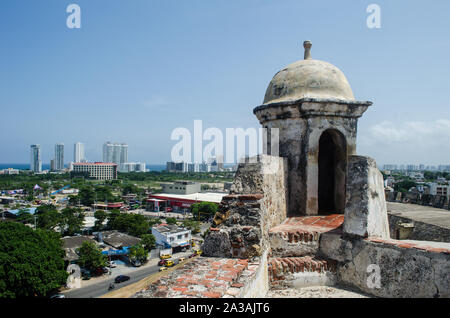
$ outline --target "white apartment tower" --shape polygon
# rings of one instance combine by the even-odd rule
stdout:
[[[30,170],[34,172],[38,173],[42,172],[42,168],[41,151],[40,146],[39,144],[35,144],[30,146],[31,150],[30,157],[31,157],[30,164]]]
[[[108,163],[115,163],[119,165],[128,162],[128,145],[125,143],[114,143],[106,142],[103,146],[103,162]]]
[[[85,156],[85,148],[83,143],[79,142],[78,142],[74,144],[74,161],[75,163],[84,162],[86,161]]]

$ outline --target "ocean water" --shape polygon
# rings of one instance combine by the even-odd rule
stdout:
[[[0,164],[0,170],[11,168],[21,170],[25,170],[30,169],[30,165],[28,164],[20,164],[9,163],[5,164]],[[165,170],[166,166],[167,165],[148,165],[145,167],[151,171],[160,171]],[[45,170],[49,170],[50,168],[50,164],[42,164],[42,169]]]

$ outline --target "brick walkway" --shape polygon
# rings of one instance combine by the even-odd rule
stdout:
[[[255,273],[259,265],[256,263],[249,263],[249,260],[216,258],[198,257],[198,258],[163,277],[149,286],[149,287],[133,296],[139,298],[143,297],[168,298],[175,298],[179,297],[188,298],[208,298],[231,297],[239,296],[240,292],[240,288],[244,286],[245,281]]]
[[[333,215],[321,216],[308,216],[287,218],[283,223],[269,230],[271,234],[281,234],[290,242],[304,242],[317,241],[321,233],[332,231],[340,231],[344,220],[344,214],[331,214]]]

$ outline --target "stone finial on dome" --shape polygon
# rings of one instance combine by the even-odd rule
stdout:
[[[305,50],[304,54],[304,58],[305,60],[310,59],[311,59],[311,49],[312,45],[311,41],[307,40],[308,41],[304,41],[303,46]]]

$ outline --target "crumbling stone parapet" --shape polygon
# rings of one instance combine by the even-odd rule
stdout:
[[[348,165],[347,186],[346,193],[347,197],[345,211],[345,218],[343,230],[346,234],[364,237],[373,236],[385,238],[389,238],[389,227],[384,188],[383,178],[381,173],[377,168],[375,160],[369,157],[352,155],[348,157]]]

